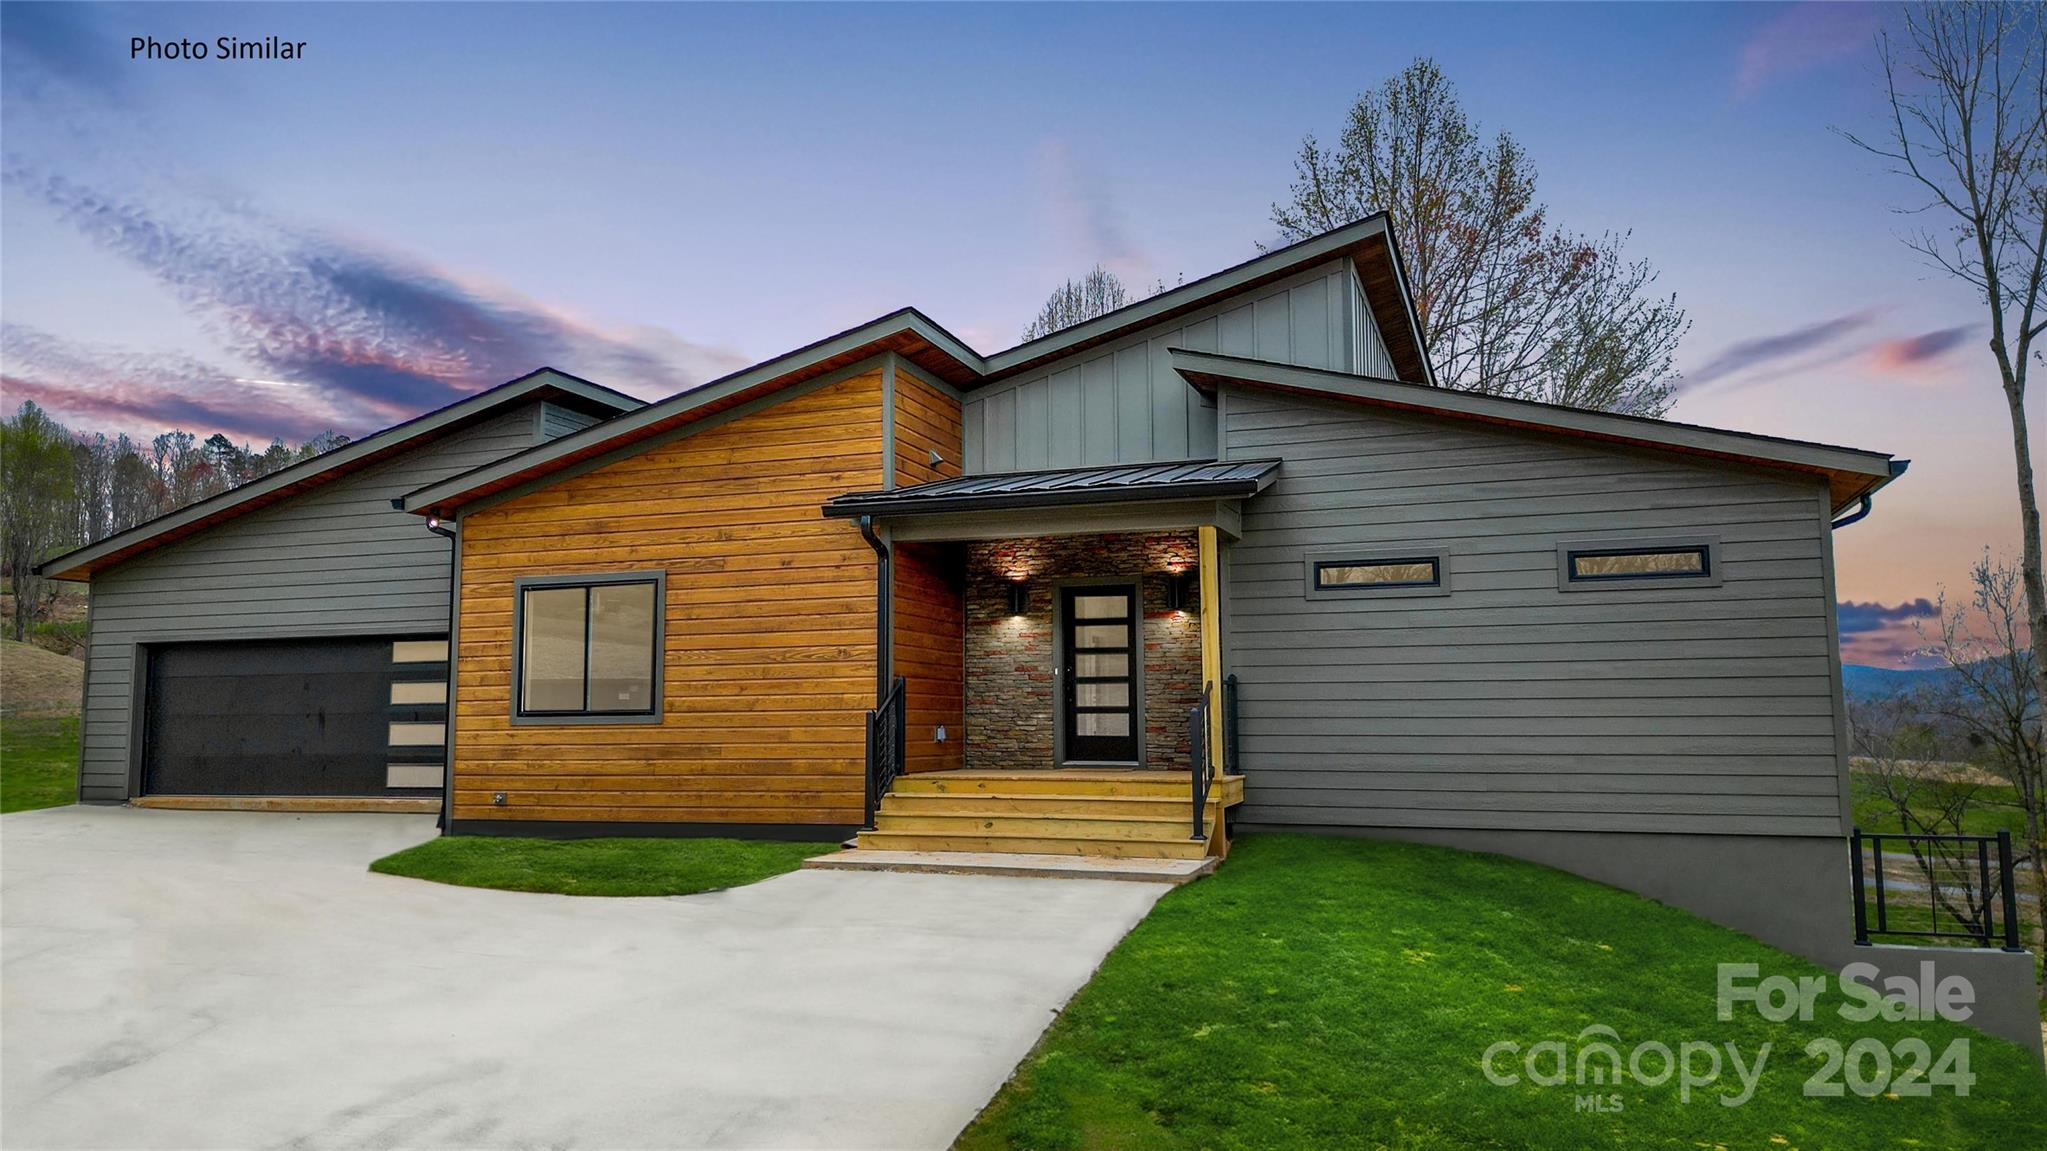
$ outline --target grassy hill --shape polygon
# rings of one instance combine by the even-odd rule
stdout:
[[[2047,1147],[2047,1079],[2028,1051],[1948,1021],[1851,1023],[1839,1017],[1837,989],[1818,1001],[1814,1021],[1771,1023],[1743,1004],[1728,1022],[1717,1019],[1717,964],[1756,963],[1762,976],[1835,976],[1812,964],[1689,914],[1576,876],[1511,859],[1411,844],[1285,835],[1245,836],[1215,875],[1169,893],[1120,944],[957,1145],[961,1151],[1207,1148],[1396,1148],[1405,1151],[1524,1148],[1802,1149]],[[1602,1039],[1626,1057],[1644,1043],[1712,1045],[1721,1073],[1705,1086],[1625,1080],[1578,1086],[1579,1056]],[[1867,1039],[1885,1048],[1880,1082],[1866,1053],[1858,1087],[1837,1097],[1808,1097],[1805,1086],[1822,1067],[1807,1044]],[[1964,1098],[1951,1086],[1892,1074],[1892,1049],[1917,1039],[1936,1057],[1962,1039],[1975,1078]],[[1571,1082],[1544,1085],[1555,1060],[1540,1055],[1533,1075],[1524,1060],[1534,1045],[1553,1042],[1568,1050]],[[1744,1093],[1727,1053],[1731,1043],[1751,1072],[1768,1044],[1753,1093]],[[1663,1067],[1654,1053],[1640,1064],[1650,1080]]]
[[[0,640],[0,813],[70,803],[75,799],[83,666],[81,660],[9,640]]]

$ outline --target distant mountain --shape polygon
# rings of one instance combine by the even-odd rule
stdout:
[[[1843,664],[1843,692],[1850,697],[1873,698],[1888,696],[1929,686],[1954,673],[1947,668],[1909,669],[1880,668],[1861,665]]]

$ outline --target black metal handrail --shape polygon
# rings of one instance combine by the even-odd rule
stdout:
[[[1994,835],[1942,835],[1865,832],[1858,827],[1851,835],[1856,944],[1869,945],[1872,936],[1970,940],[1982,948],[1994,946],[2001,934],[2002,950],[2020,952],[2011,834],[2003,830]],[[1919,910],[1918,889],[1924,889],[1927,929],[1890,926],[1894,901],[1906,891],[1913,911]],[[1893,844],[1892,861],[1907,861],[1905,876],[1886,877],[1885,844]],[[1874,926],[1869,916],[1872,890],[1874,897]],[[1943,928],[1943,911],[1952,926]]]
[[[1213,684],[1204,683],[1200,701],[1189,709],[1188,717],[1190,728],[1190,784],[1192,807],[1192,840],[1206,841],[1206,807],[1213,771],[1209,750],[1209,725]]]
[[[1223,774],[1232,776],[1240,775],[1238,724],[1239,714],[1239,703],[1238,698],[1239,682],[1236,674],[1229,674],[1223,679]]]
[[[882,800],[890,791],[896,778],[904,772],[906,740],[906,680],[898,676],[878,707],[866,712],[866,805],[864,826],[871,830],[875,825],[875,818]]]

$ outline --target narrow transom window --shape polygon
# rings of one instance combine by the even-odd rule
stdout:
[[[1710,549],[1703,545],[1685,547],[1596,550],[1571,550],[1568,555],[1568,574],[1571,581],[1582,582],[1667,578],[1678,579],[1708,577],[1711,573]]]
[[[1435,587],[1441,584],[1441,562],[1439,556],[1416,557],[1352,561],[1344,560],[1320,561],[1314,565],[1314,583],[1317,590]]]
[[[531,584],[520,587],[519,714],[523,716],[652,716],[656,710],[660,596],[656,579],[595,581],[557,585]]]

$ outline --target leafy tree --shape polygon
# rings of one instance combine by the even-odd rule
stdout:
[[[1053,291],[1038,315],[1023,331],[1021,339],[1026,342],[1046,336],[1122,307],[1129,301],[1127,291],[1117,276],[1097,265],[1079,280],[1069,280]]]
[[[1625,232],[1586,236],[1555,229],[1537,195],[1537,169],[1521,145],[1504,131],[1487,140],[1466,115],[1455,88],[1431,59],[1418,58],[1403,72],[1356,99],[1338,142],[1327,147],[1310,134],[1302,143],[1288,202],[1273,205],[1272,219],[1286,240],[1307,238],[1384,209],[1389,214],[1414,288],[1416,309],[1440,384],[1465,390],[1644,415],[1661,415],[1673,402],[1673,356],[1690,323],[1675,298],[1653,295],[1657,274],[1647,262],[1625,257]]]
[[[2035,700],[2047,698],[2047,574],[2043,574],[2041,516],[2030,452],[2026,399],[2029,368],[2047,351],[2047,309],[2042,308],[2042,283],[2047,280],[2047,7],[2039,3],[1967,3],[1922,4],[1907,11],[1900,45],[1884,34],[1877,41],[1891,116],[1879,136],[1841,135],[1886,162],[1915,186],[1917,199],[1900,212],[1927,221],[1903,238],[1914,251],[1975,293],[1991,326],[1987,349],[1995,365],[2008,409],[2021,521],[2019,572]],[[2032,739],[2043,739],[2036,703]]]
[[[15,641],[25,641],[28,626],[48,608],[45,581],[35,573],[35,565],[78,538],[70,435],[33,402],[24,402],[13,420],[0,421],[0,550],[14,597],[12,631]]]

